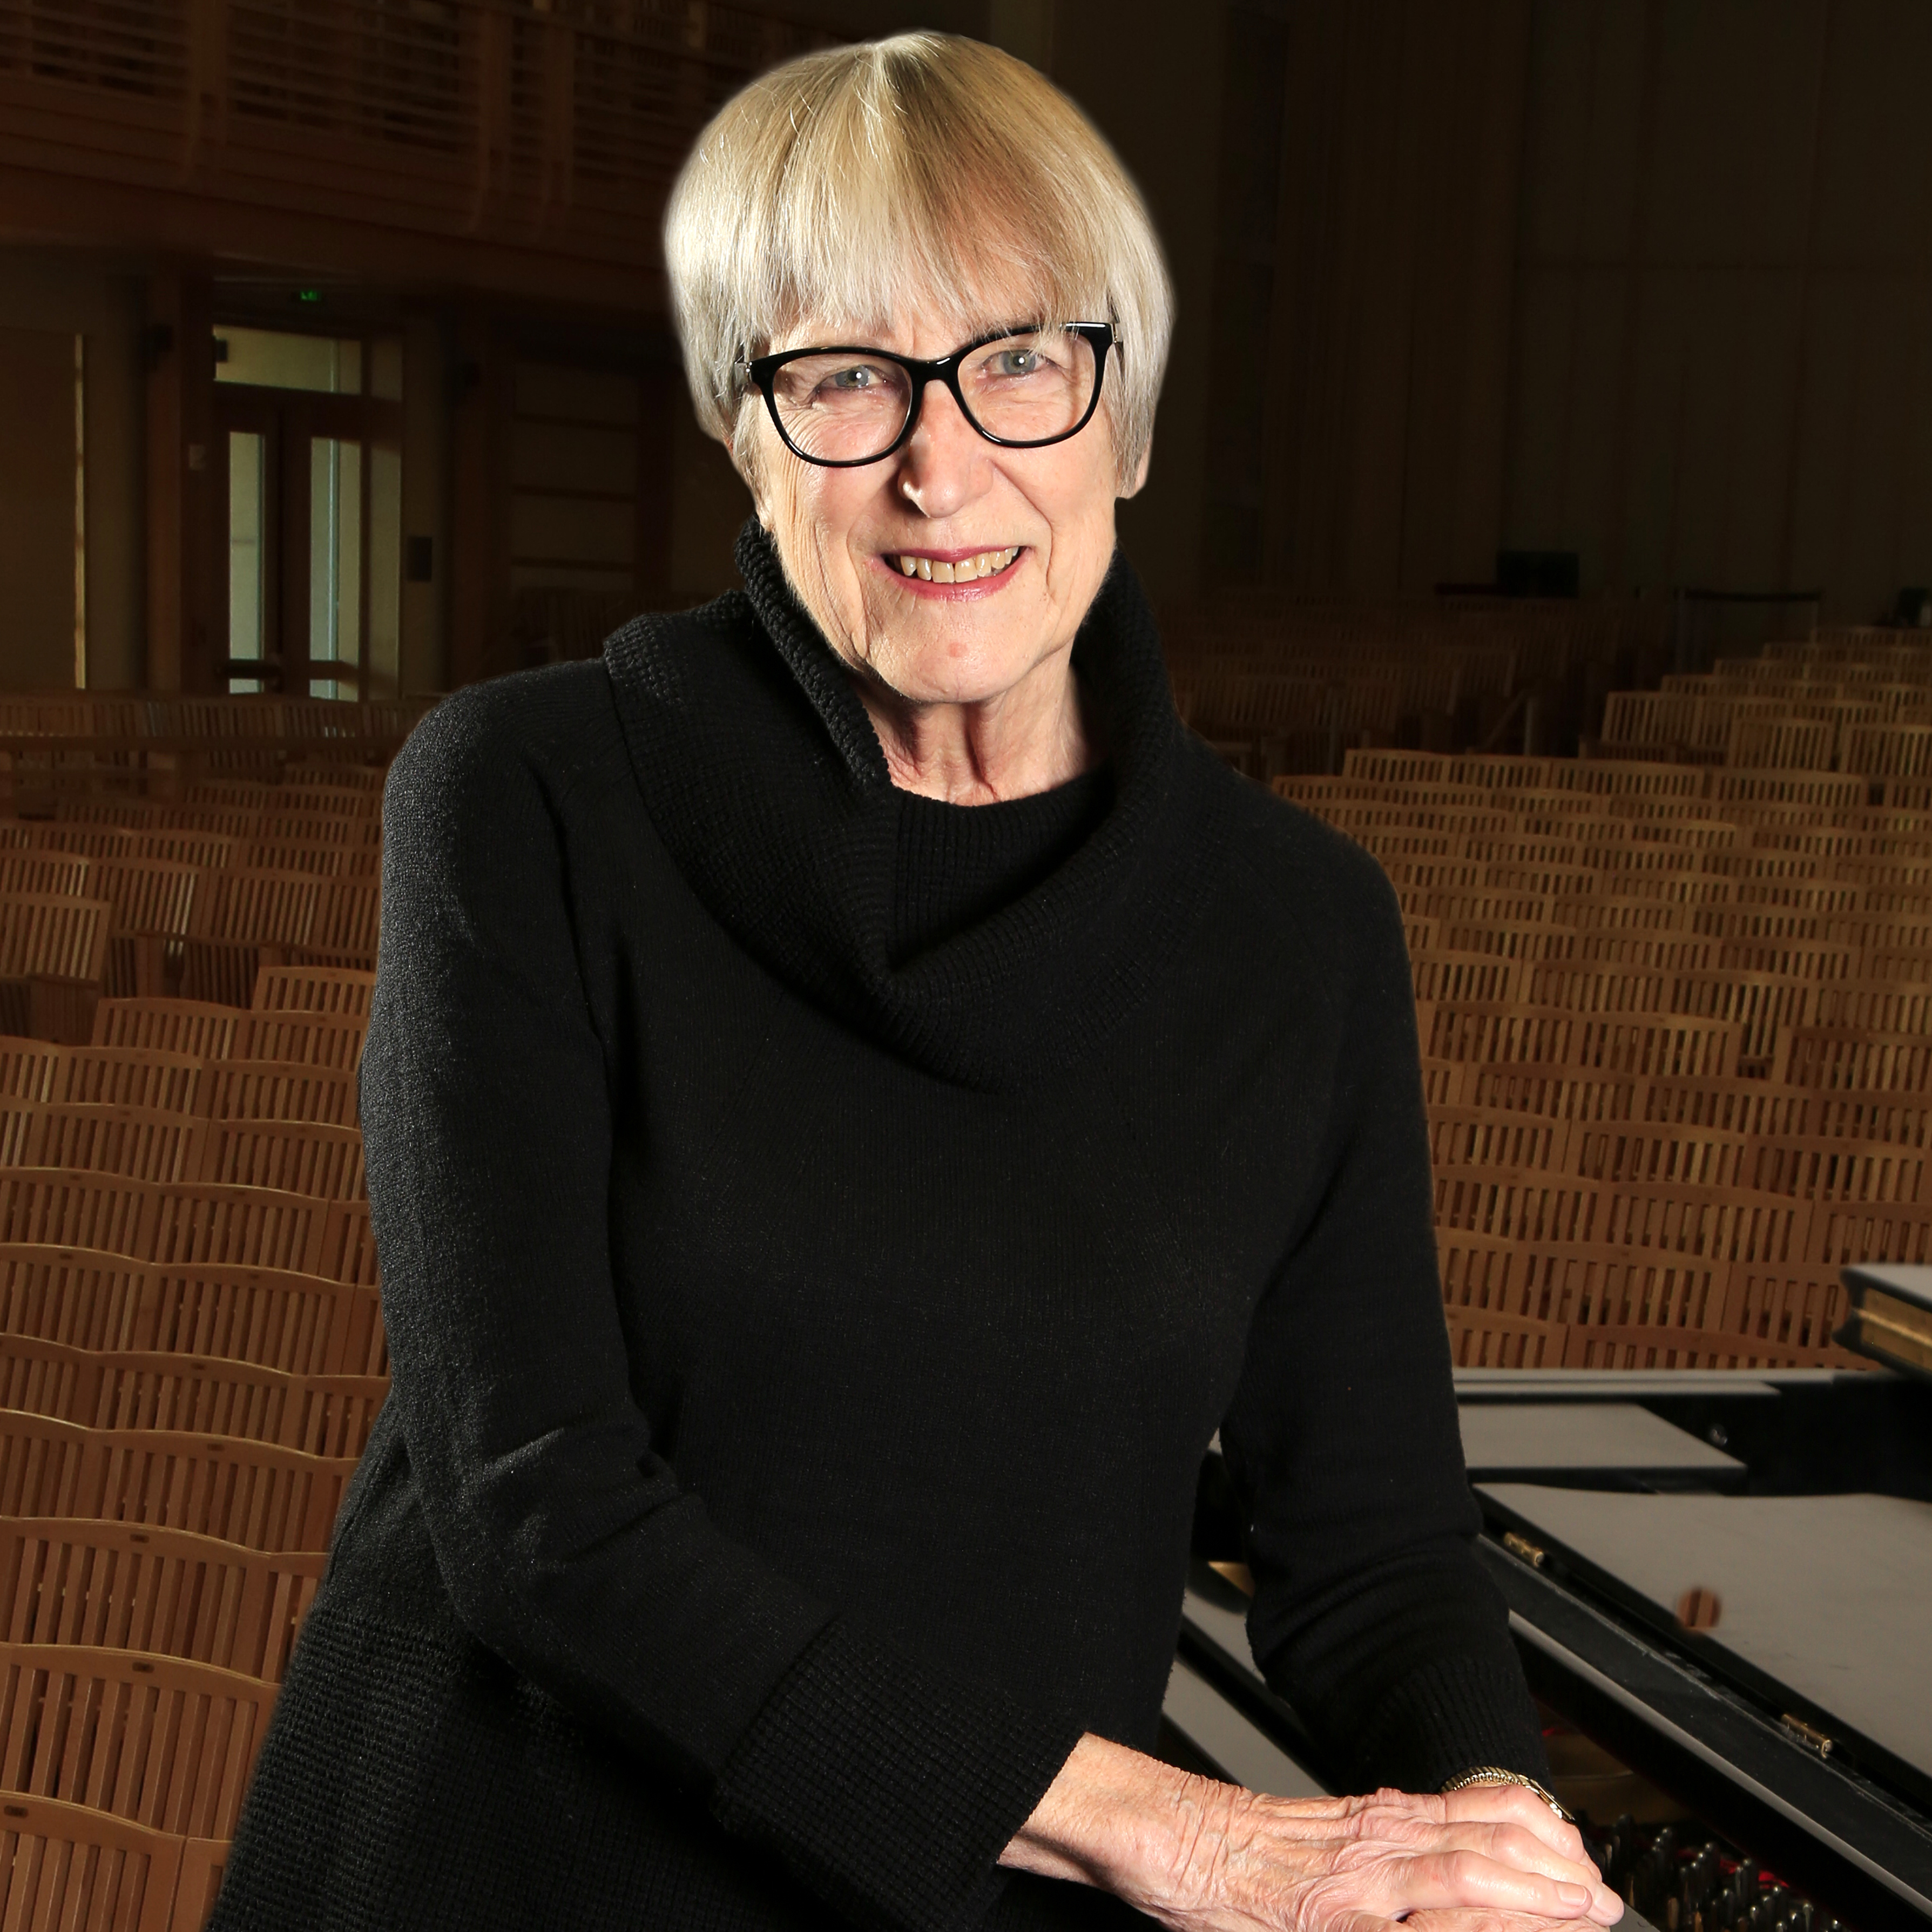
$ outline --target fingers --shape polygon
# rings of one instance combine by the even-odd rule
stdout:
[[[1553,1922],[1533,1916],[1479,1909],[1420,1911],[1408,1916],[1402,1922],[1409,1932],[1567,1932],[1568,1922]]]
[[[1560,1884],[1582,1888],[1590,1894],[1587,1916],[1600,1925],[1612,1925],[1622,1916],[1622,1904],[1603,1882],[1598,1868],[1582,1850],[1580,1837],[1570,1827],[1564,1828],[1576,1851],[1573,1856],[1553,1849],[1546,1838],[1523,1824],[1510,1822],[1502,1823],[1460,1823],[1447,1828],[1447,1843],[1459,1849],[1472,1849],[1520,1870],[1539,1874]]]
[[[1383,1882],[1376,1888],[1391,1916],[1419,1910],[1483,1908],[1570,1922],[1593,1918],[1593,1908],[1610,1909],[1609,1894],[1599,1901],[1600,1887],[1585,1881],[1530,1869],[1473,1847],[1436,1849],[1424,1854],[1387,1862]]]
[[[1546,1804],[1521,1786],[1486,1787],[1444,1798],[1383,1792],[1360,1801],[1348,1823],[1362,1848],[1402,1849],[1416,1856],[1468,1850],[1525,1874],[1540,1875],[1555,1882],[1582,1888],[1587,1901],[1576,1910],[1561,1907],[1558,1916],[1588,1918],[1600,1925],[1613,1924],[1622,1915],[1622,1903],[1605,1887],[1576,1829],[1557,1817]],[[1504,1902],[1486,1898],[1434,1900],[1449,1906]],[[1467,1795],[1484,1801],[1464,1808],[1459,1801]],[[1538,1902],[1525,1908],[1546,1911],[1547,1905]]]

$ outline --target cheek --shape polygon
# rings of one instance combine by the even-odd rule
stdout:
[[[1112,470],[1104,476],[1090,479],[1084,490],[1071,494],[1064,512],[1054,519],[1054,562],[1083,586],[1090,577],[1096,581],[1105,572],[1113,549],[1114,535]]]

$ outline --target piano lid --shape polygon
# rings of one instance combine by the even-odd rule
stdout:
[[[1922,1804],[1932,1791],[1932,1646],[1926,1615],[1932,1601],[1932,1503],[1873,1494],[1770,1496],[1610,1492],[1516,1483],[1484,1484],[1480,1492],[1507,1521],[1565,1560],[1579,1576],[1700,1654],[1723,1675],[1839,1740],[1847,1756],[1910,1790]],[[1678,1615],[1693,1600],[1699,1627],[1687,1630]]]

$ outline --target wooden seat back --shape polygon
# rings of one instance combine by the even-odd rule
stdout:
[[[185,1532],[115,1522],[0,1518],[0,1640],[14,1644],[77,1645],[179,1658],[277,1684],[281,1681],[302,1621],[312,1602],[328,1558],[322,1552],[260,1553]]]
[[[1450,1307],[1446,1310],[1453,1361],[1458,1368],[1552,1369],[1563,1365],[1568,1332],[1564,1324],[1538,1322],[1480,1309]]]
[[[0,1791],[75,1804],[182,1837],[230,1840],[275,1694],[274,1685],[204,1664],[76,1646],[0,1644]]]
[[[358,1127],[256,1119],[212,1120],[205,1124],[206,1150],[199,1177],[204,1181],[295,1192],[332,1201],[349,1202],[361,1198],[364,1190],[362,1138]]]
[[[93,861],[79,854],[17,848],[0,852],[0,894],[21,894],[70,897],[106,897],[104,893],[92,889]]]
[[[377,1293],[371,1282],[340,1281],[304,1274],[212,1264],[158,1268],[112,1255],[70,1248],[16,1244],[0,1246],[0,1332],[100,1351],[159,1352],[218,1357],[305,1375],[383,1376],[388,1362]]]
[[[209,886],[197,897],[194,927],[183,943],[182,996],[244,1006],[266,953],[280,956],[310,943],[328,883],[316,874],[296,871],[232,869],[210,876]]]
[[[367,1028],[366,1018],[350,1015],[287,1010],[250,1012],[241,1016],[234,1037],[232,1058],[304,1063],[340,1071],[352,1070],[358,1065]]]
[[[19,1411],[0,1410],[0,1516],[80,1517],[178,1528],[266,1551],[324,1550],[355,1460],[318,1456],[273,1444],[152,1430],[100,1430]]]
[[[20,1036],[0,1036],[0,1094],[40,1102],[108,1104],[183,1112],[198,1112],[203,1063],[194,1056],[165,1054],[146,1049],[68,1045]]]
[[[255,1187],[141,1180],[70,1169],[23,1167],[0,1170],[0,1240],[97,1250],[170,1264],[211,1262],[314,1274],[323,1251],[326,1205],[313,1197]]]
[[[204,1101],[200,1111],[214,1120],[281,1120],[351,1126],[358,1124],[358,1084],[355,1071],[322,1067],[298,1062],[250,1060],[220,1063],[210,1066],[200,1090]]]
[[[228,1058],[242,1016],[236,1007],[206,1000],[143,997],[101,1000],[95,1012],[92,1043],[171,1052],[209,1061]]]
[[[176,1353],[98,1351],[0,1333],[0,1407],[50,1416],[92,1428],[162,1430],[270,1442],[327,1456],[359,1456],[388,1390],[386,1376],[296,1376],[257,1364]]]
[[[320,878],[332,878],[344,872],[352,848],[342,842],[258,836],[244,846],[238,857],[237,869],[253,872],[302,872]]]
[[[1608,1244],[1537,1239],[1438,1228],[1437,1243],[1447,1306],[1490,1310],[1517,1318],[1559,1323],[1573,1330],[1609,1324],[1658,1327],[1719,1327],[1725,1318],[1734,1269],[1727,1261],[1663,1252],[1617,1248]]]
[[[0,1802],[0,1923],[9,1928],[61,1928],[61,1932],[197,1932],[214,1899],[206,1876],[197,1877],[195,1895],[206,1899],[201,1917],[185,1901],[182,1880],[191,1860],[202,1873],[220,1871],[226,1845],[211,1847],[82,1806],[17,1795]]]
[[[204,1123],[186,1113],[88,1102],[0,1101],[0,1165],[76,1169],[143,1180],[184,1183],[197,1179],[202,1167]]]
[[[263,968],[258,975],[250,1004],[256,1012],[300,1012],[367,1019],[376,980],[373,972],[346,968],[286,965]]]

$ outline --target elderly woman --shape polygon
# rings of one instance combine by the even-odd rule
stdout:
[[[389,781],[381,973],[363,1072],[363,1116],[395,1373],[268,1737],[215,1923],[240,1928],[1336,1928],[1616,1918],[1576,1835],[1538,1793],[1539,1727],[1472,1538],[1435,1270],[1415,1037],[1397,908],[1360,850],[1228,772],[1178,724],[1146,603],[1114,547],[1113,504],[1144,477],[1169,315],[1157,244],[1120,168],[1073,107],[1028,68],[971,42],[924,34],[810,56],[752,85],[706,130],[670,208],[668,254],[696,405],[752,490],[739,592],[618,633],[602,660],[512,677],[453,698],[418,730]],[[1181,1773],[1150,1756],[1173,1655],[1198,1467],[1217,1429],[1246,1510],[1256,1657],[1362,1798],[1270,1799]]]

